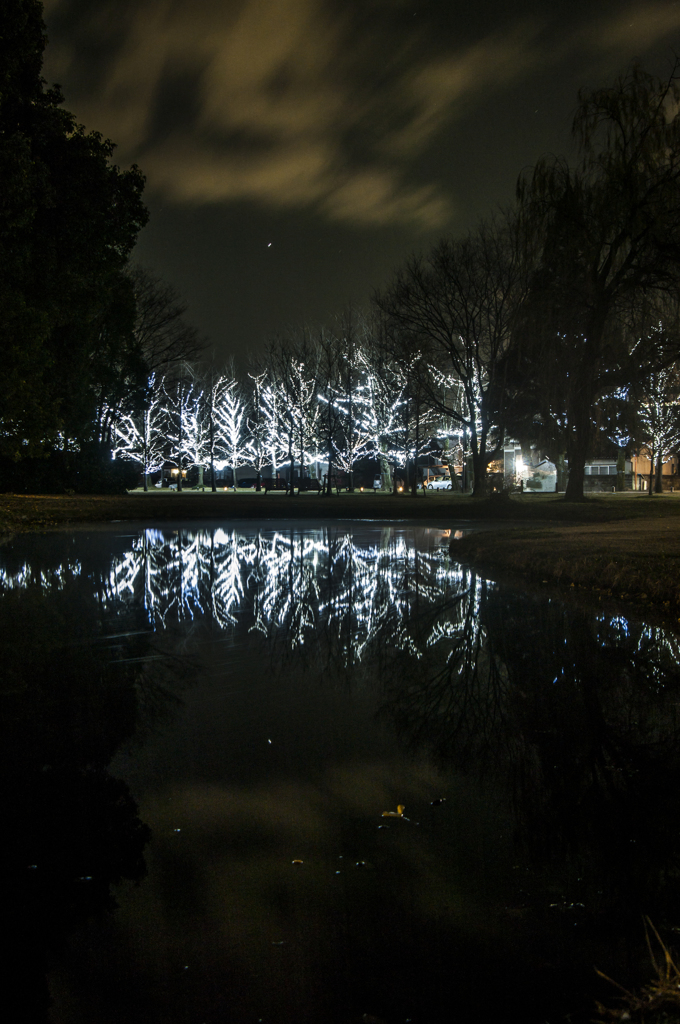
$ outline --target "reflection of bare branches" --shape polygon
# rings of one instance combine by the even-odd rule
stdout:
[[[567,858],[584,884],[597,880],[598,899],[619,899],[625,888],[629,907],[638,913],[643,892],[648,909],[668,878],[680,868],[680,848],[674,824],[680,811],[680,716],[677,712],[680,676],[673,652],[676,640],[664,630],[653,631],[617,617],[593,617],[575,609],[516,595],[506,628],[494,631],[494,645],[502,644],[513,692],[511,711],[517,740],[508,776],[522,834],[533,855],[543,862],[550,857]]]
[[[652,905],[656,893],[669,900],[668,881],[680,874],[680,845],[675,824],[680,814],[680,684],[677,637],[662,628],[630,623],[622,617],[593,616],[561,605],[517,593],[509,595],[471,576],[466,589],[451,599],[409,608],[397,626],[412,646],[395,644],[395,633],[385,632],[375,649],[385,695],[382,711],[393,719],[406,740],[477,776],[492,771],[505,785],[526,850],[541,863],[555,856],[600,893],[596,900],[618,901],[625,887],[631,908],[638,913],[643,896]],[[423,641],[429,637],[430,656],[422,659]]]
[[[415,640],[412,650],[402,648],[394,655],[394,638],[388,634],[381,649],[386,695],[382,710],[392,716],[402,732],[414,745],[424,745],[460,766],[479,770],[494,763],[504,748],[507,722],[508,676],[502,661],[490,651],[486,630],[482,627],[483,609],[488,597],[487,583],[470,574],[462,591],[429,607],[411,610],[405,630]],[[424,660],[418,655],[424,640],[430,656]]]

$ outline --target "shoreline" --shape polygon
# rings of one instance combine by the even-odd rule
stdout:
[[[451,540],[450,550],[452,557],[494,577],[500,575],[537,584],[557,585],[563,592],[586,592],[596,597],[609,598],[658,609],[675,617],[680,609],[680,531],[676,522],[650,519],[633,522],[566,526],[547,524],[541,528],[518,528],[510,532],[486,531]]]
[[[667,613],[680,607],[680,494],[647,495],[639,492],[592,496],[581,503],[567,504],[557,495],[517,495],[479,499],[443,492],[414,496],[370,492],[324,496],[310,492],[294,497],[250,491],[230,492],[133,492],[122,495],[30,495],[0,494],[0,541],[18,533],[41,532],[115,522],[277,519],[321,520],[432,521],[459,526],[484,523],[486,528],[450,542],[451,556],[491,575],[502,575],[539,584],[551,583],[567,591],[577,589],[597,595],[660,608]]]

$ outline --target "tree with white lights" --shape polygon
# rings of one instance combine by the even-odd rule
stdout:
[[[259,397],[261,442],[264,452],[268,454],[268,463],[271,467],[273,480],[277,479],[279,469],[289,454],[289,447],[290,433],[286,428],[288,420],[284,413],[285,407],[285,396],[272,375],[268,372],[259,390]]]
[[[280,443],[285,444],[290,468],[289,495],[294,494],[295,463],[297,458],[300,463],[299,484],[303,481],[305,466],[318,459],[318,433],[320,413],[317,396],[319,371],[318,356],[307,331],[303,329],[299,335],[275,340],[270,346],[268,353],[271,377],[271,387],[275,395],[273,400],[277,410]]]
[[[396,475],[392,474],[391,467],[395,465],[395,456],[392,450],[395,436],[398,432],[401,410],[404,402],[403,393],[403,383],[399,380],[398,371],[379,344],[365,346],[362,355],[364,374],[357,396],[361,434],[369,438],[372,455],[379,460],[381,468],[381,483],[389,490],[396,487]]]
[[[193,369],[188,363],[181,363],[175,381],[163,380],[163,388],[166,398],[167,425],[169,446],[168,461],[174,462],[177,467],[177,488],[180,493],[183,489],[183,481],[184,467],[187,460],[187,448],[194,415],[195,397],[193,391]]]
[[[266,370],[248,374],[252,388],[247,421],[249,462],[257,472],[256,490],[260,492],[262,472],[266,467],[271,466],[274,479],[276,478],[276,468],[279,454],[275,426],[272,431],[272,419],[275,424],[276,416],[268,416],[270,395]]]
[[[345,310],[337,320],[334,332],[339,355],[337,361],[337,376],[331,387],[332,396],[330,400],[338,414],[337,429],[334,438],[334,460],[336,465],[349,475],[349,490],[354,491],[354,468],[357,461],[371,453],[371,440],[365,430],[361,414],[361,390],[364,380],[366,365],[362,350],[362,346],[368,331],[366,321],[351,307]]]
[[[183,427],[183,444],[182,451],[187,467],[196,467],[198,471],[198,486],[203,489],[203,479],[204,467],[210,462],[211,450],[211,440],[210,421],[206,413],[206,399],[209,395],[199,379],[193,381],[185,396]]]
[[[221,456],[214,464],[220,469],[230,468],[232,472],[233,489],[236,489],[236,469],[249,462],[249,448],[246,427],[246,416],[247,408],[243,397],[241,385],[235,376],[230,375],[219,378],[215,403],[215,416],[216,430]]]
[[[167,445],[166,430],[166,413],[167,399],[163,379],[152,374],[148,381],[147,396],[143,410],[140,414],[120,413],[114,423],[112,430],[111,448],[113,457],[137,462],[141,465],[144,479],[144,491],[148,490],[148,476],[161,469],[165,461]]]
[[[664,462],[677,453],[680,446],[680,371],[677,364],[649,375],[643,385],[638,413],[638,421],[637,440],[650,458],[649,494],[662,492],[662,472]]]

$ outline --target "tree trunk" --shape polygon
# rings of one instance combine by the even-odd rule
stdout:
[[[392,487],[392,483],[389,463],[386,456],[382,450],[380,455],[381,473],[381,485],[388,491],[390,491]]]
[[[202,465],[198,467],[198,487],[202,490],[204,490],[204,468]]]
[[[565,495],[565,501],[584,501],[584,482],[586,455],[585,447],[581,445],[575,445],[573,450],[569,452],[569,473]]]
[[[569,464],[569,474],[564,501],[584,501],[584,488],[585,466],[593,436],[592,412],[597,392],[594,382],[595,363],[584,358],[584,362],[575,374],[567,404],[567,421],[570,425],[570,438],[567,444]],[[601,315],[594,315],[589,327],[587,347],[593,352],[600,352],[604,322]]]
[[[661,450],[657,456],[656,465],[655,484],[654,489],[657,494],[663,492],[662,474],[663,466],[663,456]]]
[[[353,408],[352,401],[353,375],[351,372],[348,380],[349,386],[349,421],[348,444],[348,455],[350,460],[349,477],[349,487],[350,493],[354,493],[354,461],[352,456],[353,452]]]
[[[652,497],[653,491],[654,473],[655,459],[655,455],[651,450],[649,455],[650,461],[650,467],[648,481],[648,496]]]
[[[617,492],[621,492],[625,491],[625,449],[619,447],[616,466],[617,470],[616,487]]]
[[[472,451],[472,464],[473,482],[472,497],[477,498],[486,496],[488,487],[487,464],[485,455],[480,451]]]
[[[568,480],[568,473],[565,461],[565,454],[562,452],[556,456],[556,493],[565,492]]]
[[[216,486],[214,462],[214,426],[213,411],[211,407],[210,416],[210,460],[211,482],[211,491],[216,494]]]
[[[419,445],[419,404],[416,411],[415,434],[414,467],[413,471],[412,494],[415,498],[417,496],[418,478],[418,467]]]
[[[143,476],[144,484],[144,491],[148,493],[148,474],[147,470],[148,464],[148,434],[146,410],[145,409],[144,416],[144,472]]]
[[[180,389],[179,400],[179,427],[178,450],[178,492],[182,492],[182,442],[183,436],[182,405],[183,395]]]

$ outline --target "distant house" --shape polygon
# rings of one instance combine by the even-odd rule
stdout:
[[[554,493],[556,489],[557,474],[555,464],[547,459],[542,459],[534,465],[523,465],[518,476],[525,492],[536,493]]]
[[[593,459],[585,464],[584,492],[610,492],[617,488],[617,461],[615,457]],[[633,473],[631,460],[626,458],[624,476],[624,488],[628,490],[633,489]]]
[[[519,445],[510,443],[504,449],[504,468],[506,480],[511,481],[520,486],[525,493],[542,493],[555,492],[557,480],[556,465],[546,458],[542,458],[535,448],[529,454],[523,453]],[[590,459],[585,465],[584,480],[584,492],[610,492],[617,487],[617,457]],[[627,459],[625,464],[624,483],[625,489],[631,490],[636,487],[636,478],[632,460]]]
[[[648,490],[651,465],[648,454],[633,455],[631,460],[632,472],[632,489],[637,490]],[[680,457],[672,456],[663,463],[662,470],[662,489],[672,491],[680,489]]]
[[[554,493],[556,488],[557,474],[555,465],[547,459],[541,457],[535,449],[531,451],[529,455],[523,454],[520,445],[510,442],[504,448],[502,468],[505,486],[519,486],[526,493]]]

